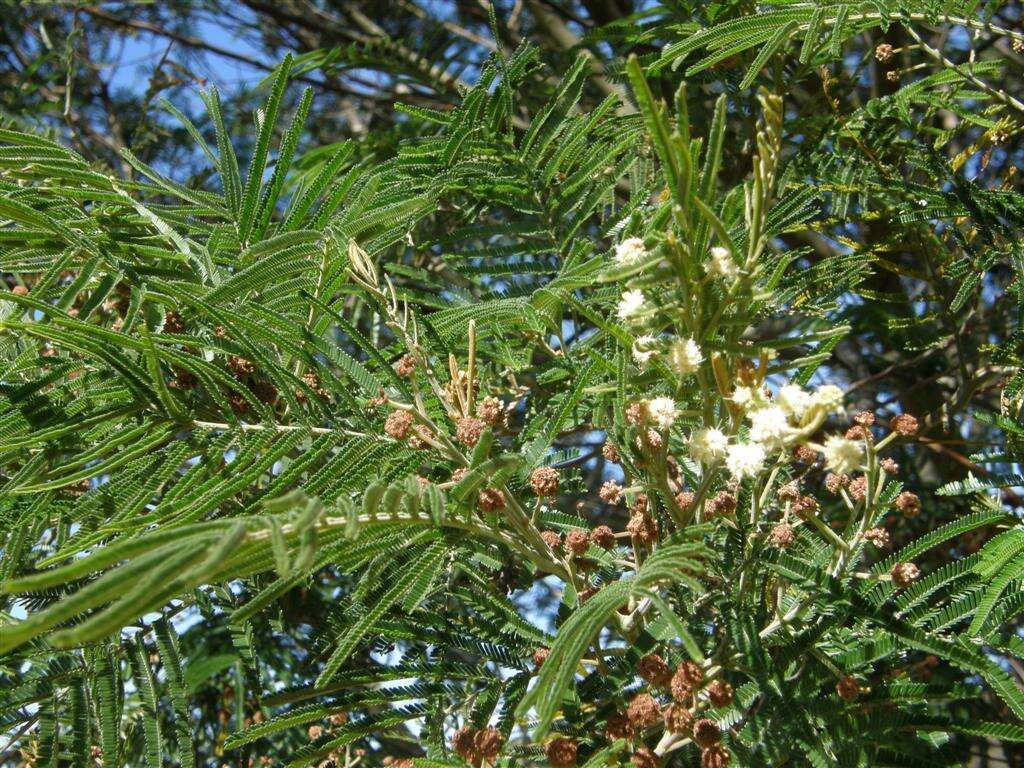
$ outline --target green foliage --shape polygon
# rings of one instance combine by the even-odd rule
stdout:
[[[961,2],[709,4],[665,3],[595,26],[562,58],[527,39],[508,46],[501,8],[489,9],[494,50],[453,75],[471,45],[408,44],[363,15],[352,17],[364,37],[285,58],[261,84],[264,99],[247,134],[215,87],[202,92],[203,118],[166,105],[202,167],[192,175],[122,147],[119,173],[21,119],[0,128],[0,315],[0,707],[7,759],[34,765],[392,765],[558,765],[557,748],[571,744],[581,765],[958,765],[980,744],[1013,753],[1024,740],[1020,621],[1024,605],[1024,534],[1018,510],[1022,451],[1019,244],[1024,210],[1013,173],[992,179],[1022,103],[997,83],[1007,63],[996,53],[957,64],[956,44],[923,37],[930,27],[1019,41],[990,10]],[[444,107],[408,97],[388,130],[319,143],[318,93],[293,87],[296,77],[338,78],[365,66],[450,95]],[[717,723],[720,749],[666,725],[681,712]],[[877,64],[897,73],[862,99],[860,80]],[[537,25],[573,31],[528,2]]]

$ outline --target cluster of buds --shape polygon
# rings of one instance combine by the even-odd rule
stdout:
[[[501,732],[491,727],[477,729],[466,726],[460,729],[455,733],[452,746],[455,752],[476,768],[485,765],[493,764],[505,743],[505,739]]]

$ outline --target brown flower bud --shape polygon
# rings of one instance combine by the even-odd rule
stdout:
[[[825,478],[824,482],[826,490],[833,494],[838,494],[841,489],[849,485],[850,479],[848,475],[844,474],[838,474],[828,473]]]
[[[477,754],[486,760],[493,761],[498,755],[505,741],[504,737],[499,730],[488,727],[477,732],[475,739],[475,745]]]
[[[411,433],[414,420],[412,414],[407,411],[401,410],[391,411],[385,422],[384,430],[387,435],[396,440],[405,440]]]
[[[416,362],[414,357],[409,354],[405,354],[394,363],[393,368],[396,374],[403,378],[408,378],[413,375],[416,367]]]
[[[917,419],[913,416],[909,414],[901,414],[891,421],[892,430],[902,436],[909,437],[917,434],[919,426]]]
[[[795,540],[795,533],[791,525],[781,521],[774,526],[770,535],[770,542],[772,546],[780,549],[784,549],[790,546]]]
[[[864,539],[878,548],[883,548],[889,545],[890,539],[889,533],[884,528],[878,527],[874,527],[865,531],[863,535]]]
[[[867,477],[862,474],[851,481],[848,489],[851,497],[856,501],[863,501],[867,495]]]
[[[348,721],[348,714],[343,712],[331,714],[328,719],[330,724],[333,726],[340,726],[345,725]]]
[[[17,296],[25,296],[29,295],[29,290],[26,286],[18,284],[11,288],[11,293]]]
[[[907,518],[911,518],[916,516],[920,513],[921,505],[919,497],[911,491],[905,491],[900,493],[895,501],[894,506]]]
[[[628,406],[625,412],[626,422],[632,426],[638,426],[643,424],[647,421],[649,416],[646,402],[637,402]]]
[[[316,741],[318,739],[322,736],[324,732],[324,728],[320,725],[310,725],[307,731],[308,738],[312,741]]]
[[[850,702],[856,700],[860,693],[860,686],[858,682],[854,677],[848,675],[841,678],[836,685],[837,694],[845,701]]]
[[[895,585],[900,588],[906,588],[913,584],[920,576],[920,572],[918,568],[914,563],[908,562],[902,562],[896,564],[891,571],[891,576]]]
[[[471,762],[476,756],[476,737],[477,731],[469,726],[464,726],[457,731],[454,735],[452,744],[454,751],[464,759]]]
[[[504,493],[500,489],[494,488],[482,488],[479,492],[477,504],[479,509],[485,512],[492,512],[504,510],[506,505]]]
[[[561,536],[557,531],[546,530],[541,532],[540,537],[549,548],[553,550],[558,550],[561,546],[562,541]]]
[[[798,445],[793,452],[794,459],[806,464],[815,464],[818,458],[818,453],[813,449],[805,445]]]
[[[658,529],[657,522],[649,515],[645,513],[639,513],[632,516],[627,525],[627,530],[631,536],[646,544],[656,541],[658,536]]]
[[[625,716],[619,713],[614,713],[607,718],[604,734],[608,740],[614,740],[622,738],[627,738],[630,734],[629,721]]]
[[[459,483],[468,474],[469,470],[466,468],[458,468],[452,472],[450,481],[455,484]]]
[[[532,657],[532,661],[536,668],[540,668],[550,654],[550,649],[546,647],[540,647],[533,652]]]
[[[780,501],[795,501],[800,495],[800,491],[798,483],[794,481],[781,486],[776,493]]]
[[[483,398],[477,406],[476,411],[477,417],[487,424],[493,426],[501,425],[505,420],[505,413],[501,400],[493,396],[488,396]]]
[[[605,525],[599,525],[592,530],[590,534],[591,543],[600,548],[607,550],[612,549],[615,545],[615,535],[611,528]]]
[[[164,320],[163,331],[167,333],[176,334],[184,333],[185,327],[183,319],[179,313],[175,311],[170,311],[165,314]]]
[[[727,706],[732,702],[733,696],[733,690],[730,684],[722,680],[715,680],[710,683],[706,689],[710,700],[713,705],[717,707]]]
[[[534,492],[537,496],[544,497],[552,497],[557,494],[559,486],[559,475],[557,471],[550,467],[539,467],[534,469],[531,475],[531,485]]]
[[[866,411],[860,411],[854,418],[855,423],[863,427],[871,427],[875,422],[875,416],[872,412]]]
[[[631,758],[631,764],[637,768],[659,768],[661,761],[653,751],[646,747],[641,747],[636,750]]]
[[[849,427],[845,433],[845,438],[849,440],[870,440],[872,436],[870,431],[865,427],[858,424]]]
[[[610,480],[603,483],[599,491],[599,496],[605,503],[613,504],[618,502],[622,495],[622,487],[614,481]]]
[[[578,556],[584,554],[587,550],[589,546],[589,536],[587,532],[579,529],[575,529],[568,532],[565,538],[565,548],[574,555]]]
[[[545,748],[546,757],[551,768],[572,768],[576,765],[577,755],[577,745],[575,741],[571,739],[563,737],[557,737],[547,744]]]
[[[610,442],[605,442],[602,447],[602,456],[608,461],[614,463],[621,461],[621,456],[616,445]]]
[[[456,439],[461,443],[467,446],[475,446],[479,440],[486,427],[485,423],[479,419],[471,417],[462,417],[457,421]]]
[[[227,366],[232,373],[237,377],[250,376],[255,372],[255,365],[250,361],[239,356],[232,356],[227,359]]]
[[[888,474],[896,474],[899,470],[899,466],[897,462],[891,458],[885,458],[880,463],[881,469]]]
[[[694,723],[693,730],[693,739],[696,744],[703,748],[708,748],[718,743],[721,738],[721,731],[716,722],[708,718],[701,718]]]
[[[691,733],[694,721],[693,716],[687,706],[679,703],[670,703],[663,711],[663,720],[667,731],[671,733]]]
[[[894,47],[891,44],[883,42],[876,46],[874,53],[876,59],[880,62],[888,62],[894,57],[895,53]]]
[[[626,715],[631,727],[636,731],[641,731],[653,725],[657,722],[660,716],[660,709],[656,701],[650,694],[640,693],[631,700],[627,708]]]
[[[673,673],[669,666],[659,654],[648,654],[641,658],[637,666],[636,673],[643,679],[650,684],[662,687],[668,687],[671,681]]]
[[[813,497],[804,495],[791,505],[791,509],[792,513],[799,518],[805,520],[816,515],[819,509],[817,501]]]
[[[692,661],[686,661],[678,667],[671,681],[670,686],[673,697],[676,701],[684,702],[692,696],[695,689],[700,687],[703,680],[703,673],[700,667]]]
[[[731,760],[731,755],[727,749],[720,744],[716,744],[702,751],[701,758],[701,768],[727,768]]]
[[[675,500],[680,509],[684,510],[688,509],[693,502],[695,497],[694,493],[690,491],[682,491],[676,495]]]

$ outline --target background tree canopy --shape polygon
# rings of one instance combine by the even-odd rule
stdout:
[[[1019,3],[562,0],[0,3],[0,411],[0,764],[23,765],[553,766],[1024,765],[1024,584],[1021,234],[1022,7]]]

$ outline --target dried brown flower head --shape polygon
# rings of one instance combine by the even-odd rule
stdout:
[[[544,663],[550,654],[550,649],[546,647],[540,647],[533,652],[532,657],[533,663],[537,669]]]
[[[608,462],[617,463],[621,461],[621,456],[616,445],[611,442],[605,442],[602,447],[602,455]]]
[[[680,509],[684,510],[688,509],[693,502],[695,497],[694,493],[690,491],[682,491],[676,495],[675,500]]]
[[[612,549],[615,545],[615,537],[614,533],[610,527],[606,525],[599,525],[592,530],[590,534],[591,543],[600,548],[607,550]]]
[[[781,486],[777,492],[777,497],[782,501],[795,501],[800,495],[800,491],[798,483],[796,481],[792,481]]]
[[[553,550],[558,550],[561,546],[562,540],[561,536],[558,532],[550,530],[545,530],[540,533],[541,538],[548,547]]]
[[[548,762],[552,768],[572,768],[576,765],[577,755],[577,745],[574,740],[564,737],[557,737],[546,745],[545,751]]]
[[[452,747],[456,753],[466,760],[471,761],[476,757],[476,730],[468,726],[465,726],[456,731],[453,737]]]
[[[875,423],[876,417],[871,411],[860,411],[854,418],[855,423],[863,427],[870,427]]]
[[[656,541],[658,537],[658,526],[653,517],[645,513],[639,513],[633,515],[627,524],[627,530],[631,536],[646,544]]]
[[[255,371],[256,367],[252,362],[240,356],[232,356],[227,359],[227,366],[232,373],[237,377],[251,376]]]
[[[479,440],[487,425],[482,420],[472,417],[462,417],[457,421],[456,435],[456,439],[461,443],[467,446],[475,446]]]
[[[384,430],[386,435],[396,440],[405,440],[411,433],[414,420],[412,414],[407,411],[401,410],[395,410],[390,413],[385,421]]]
[[[671,733],[688,733],[692,732],[694,717],[686,705],[679,703],[670,703],[663,711],[663,720],[667,731]]]
[[[858,682],[854,677],[848,675],[841,678],[836,685],[836,689],[837,693],[843,700],[848,702],[856,700],[860,694],[860,686]]]
[[[849,440],[870,440],[872,437],[870,430],[865,427],[858,424],[855,424],[847,429],[844,436]]]
[[[176,334],[184,333],[185,325],[182,317],[177,311],[170,311],[165,314],[164,320],[163,331],[167,333]]]
[[[825,478],[824,484],[827,491],[833,494],[838,494],[841,489],[849,485],[850,479],[848,475],[844,474],[840,474],[828,473]]]
[[[901,414],[892,420],[892,430],[902,436],[909,437],[917,434],[919,427],[918,420],[913,416],[909,414]]]
[[[492,727],[488,727],[477,732],[475,739],[475,745],[477,754],[484,759],[488,761],[493,761],[498,755],[505,742],[505,739],[501,732]]]
[[[671,681],[673,673],[670,667],[660,655],[656,654],[648,654],[641,658],[636,669],[637,675],[650,684],[662,687],[668,687]]]
[[[646,402],[643,401],[630,404],[625,411],[625,417],[628,424],[632,426],[639,426],[643,424],[648,420],[649,416],[648,410]]]
[[[891,576],[894,584],[900,588],[906,588],[913,584],[920,576],[920,572],[918,568],[914,563],[908,562],[902,562],[896,564],[891,571]]]
[[[482,488],[479,492],[477,504],[479,509],[485,512],[492,512],[504,510],[506,505],[505,497],[502,490],[495,488]]]
[[[416,367],[416,362],[414,357],[410,354],[406,354],[401,357],[393,364],[393,368],[396,374],[403,378],[410,378],[414,374]]]
[[[880,462],[881,469],[888,474],[896,474],[899,470],[899,466],[897,462],[891,458],[887,457]]]
[[[850,483],[848,489],[851,497],[856,501],[862,501],[866,498],[867,492],[867,476],[861,475],[853,479]]]
[[[920,513],[921,505],[919,497],[911,491],[904,491],[899,494],[893,505],[907,518],[911,518],[916,516]]]
[[[17,296],[25,296],[29,295],[29,289],[25,286],[19,284],[10,289],[12,293]]]
[[[622,486],[612,480],[604,482],[599,491],[599,497],[605,502],[611,504],[617,503],[620,499],[622,495]]]
[[[504,423],[506,417],[502,402],[499,398],[492,396],[485,396],[478,404],[476,410],[477,417],[488,425],[497,426]]]
[[[708,748],[718,743],[721,738],[721,731],[716,722],[708,718],[701,718],[696,721],[693,726],[693,739],[696,744],[703,748]]]
[[[891,60],[895,54],[895,49],[891,44],[883,42],[876,46],[874,53],[876,59],[880,62],[887,62]]]
[[[784,549],[790,546],[795,540],[795,533],[791,525],[785,522],[780,522],[775,525],[772,530],[770,536],[770,542],[772,546],[780,549]]]
[[[889,533],[884,528],[878,527],[874,527],[865,531],[863,535],[864,539],[878,548],[883,548],[889,545],[890,539]]]
[[[727,749],[720,744],[716,744],[706,749],[702,750],[701,759],[701,768],[727,768],[731,760],[731,755]]]
[[[631,764],[637,768],[659,768],[661,762],[657,755],[650,749],[646,747],[640,747],[634,753],[631,758]]]
[[[798,445],[793,452],[794,459],[806,464],[815,464],[818,458],[818,453],[813,449],[806,445]]]
[[[552,497],[557,494],[559,486],[559,476],[558,471],[550,467],[539,467],[534,469],[531,475],[531,485],[534,492],[537,496],[544,497]]]
[[[641,731],[655,724],[660,717],[660,709],[657,702],[651,695],[644,693],[639,693],[631,700],[625,712],[630,725],[635,731]]]
[[[589,546],[589,536],[586,531],[579,529],[573,529],[566,534],[565,541],[565,548],[574,555],[583,555],[587,550]]]
[[[628,719],[622,713],[614,713],[607,718],[604,733],[605,737],[610,740],[614,740],[622,738],[626,738],[630,735],[630,731]]]
[[[725,681],[721,680],[714,680],[707,686],[706,691],[712,704],[717,707],[727,706],[732,702],[733,696],[733,690],[731,685]]]

